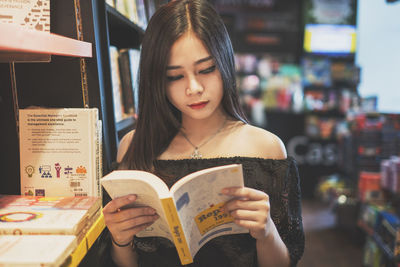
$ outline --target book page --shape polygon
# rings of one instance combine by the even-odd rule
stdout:
[[[120,170],[112,172],[101,179],[101,183],[109,195],[113,198],[124,196],[131,194],[137,195],[137,199],[133,206],[139,207],[140,206],[148,206],[154,208],[160,217],[154,224],[137,234],[138,237],[158,236],[167,238],[173,240],[169,230],[169,227],[162,206],[160,199],[170,198],[170,194],[167,185],[158,177],[150,173],[142,171],[126,170]]]
[[[231,198],[220,193],[224,187],[243,187],[244,185],[241,165],[235,164],[212,168],[193,173],[185,177],[179,181],[170,189],[173,196],[187,241],[192,255],[194,256],[201,247],[207,242],[215,237],[223,235],[248,232],[249,231],[233,223],[233,219],[229,214],[222,212],[222,206]]]

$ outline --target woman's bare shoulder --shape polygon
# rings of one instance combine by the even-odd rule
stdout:
[[[256,157],[272,159],[285,159],[287,156],[285,147],[283,143],[279,137],[272,133],[264,129],[247,124],[242,127],[239,136],[240,140],[245,140],[246,148],[241,152],[248,156]]]
[[[121,139],[118,149],[117,156],[117,161],[119,164],[122,160],[128,149],[134,135],[135,130],[133,130],[129,132]]]

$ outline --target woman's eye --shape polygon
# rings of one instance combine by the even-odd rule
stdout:
[[[205,74],[212,73],[216,68],[216,66],[214,65],[206,69],[200,71],[201,74]]]
[[[183,75],[179,75],[175,76],[167,76],[167,80],[170,81],[175,81],[180,79],[183,78]]]

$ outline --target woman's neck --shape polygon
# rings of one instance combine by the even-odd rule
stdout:
[[[216,132],[220,132],[226,123],[227,119],[227,115],[221,114],[218,116],[214,116],[210,118],[199,120],[188,118],[187,119],[183,118],[181,132],[189,138],[193,143],[197,145],[203,141],[210,136],[216,133]]]

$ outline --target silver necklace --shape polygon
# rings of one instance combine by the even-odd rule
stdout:
[[[186,135],[186,134],[181,131],[181,132],[183,136],[188,142],[189,144],[193,146],[194,150],[191,154],[190,157],[193,159],[200,159],[203,157],[199,149],[210,141],[223,129],[225,125],[227,120],[225,120],[222,126],[212,135],[204,142],[198,146],[194,145]]]

